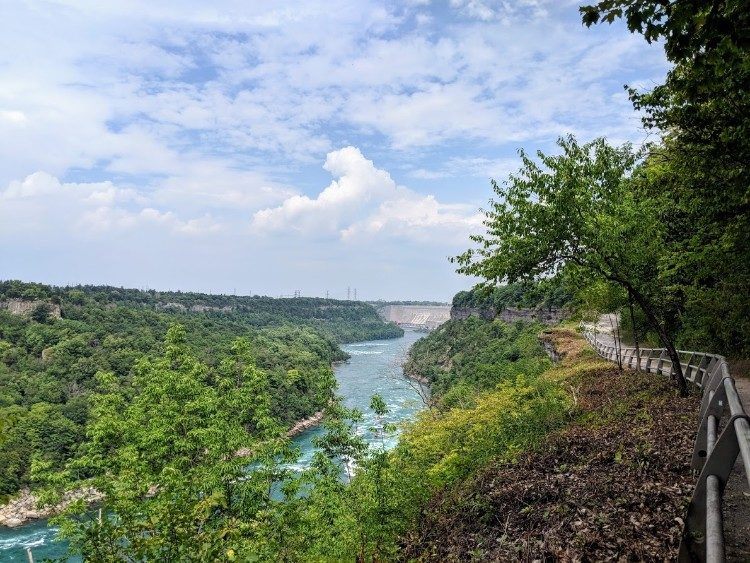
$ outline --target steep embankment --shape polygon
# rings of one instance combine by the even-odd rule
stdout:
[[[417,530],[403,539],[403,558],[435,561],[472,559],[491,560],[654,560],[675,559],[682,526],[681,520],[693,484],[689,464],[698,401],[697,397],[679,398],[666,379],[633,372],[619,373],[613,365],[597,359],[574,330],[559,328],[548,330],[543,337],[554,345],[563,361],[543,374],[542,378],[567,390],[573,404],[568,425],[551,433],[537,445],[514,458],[491,462],[467,480],[434,496],[422,513]]]
[[[404,370],[407,375],[418,378],[430,384],[433,395],[439,398],[444,407],[450,407],[471,403],[476,393],[493,389],[502,381],[511,381],[520,376],[534,378],[552,365],[540,344],[537,335],[542,328],[541,324],[518,323],[510,324],[498,319],[493,321],[473,316],[465,319],[454,319],[445,323],[425,338],[415,343],[408,355]]]
[[[98,390],[97,372],[111,372],[125,389],[130,386],[137,363],[164,353],[163,336],[173,323],[185,326],[185,345],[213,371],[220,371],[222,360],[230,357],[237,338],[246,339],[256,364],[266,375],[271,387],[271,414],[288,428],[324,409],[333,395],[335,382],[330,364],[347,358],[338,343],[354,340],[393,337],[404,333],[398,326],[381,321],[372,305],[359,302],[309,298],[286,299],[148,291],[100,286],[57,287],[16,281],[0,281],[0,505],[24,489],[35,487],[31,470],[33,463],[49,464],[58,470],[76,456],[87,431],[91,396]]]

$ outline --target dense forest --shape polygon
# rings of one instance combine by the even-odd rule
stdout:
[[[198,294],[160,293],[102,287],[57,288],[8,280],[0,283],[0,304],[16,298],[36,305],[26,314],[14,314],[0,308],[0,423],[4,424],[0,452],[0,496],[5,496],[30,483],[32,463],[48,462],[58,469],[75,454],[85,436],[91,395],[98,390],[97,372],[111,373],[122,388],[128,389],[139,362],[164,353],[164,336],[171,325],[183,326],[185,346],[210,369],[218,369],[242,336],[258,368],[263,370],[273,391],[270,396],[271,414],[284,428],[324,408],[333,396],[332,362],[347,359],[337,342],[400,335],[402,329],[382,322],[371,307],[360,303],[305,299],[241,298]],[[60,319],[52,314],[54,305],[60,306]]]
[[[125,307],[129,309],[142,309],[173,314],[176,321],[183,322],[183,313],[204,313],[212,318],[221,318],[224,325],[255,327],[279,326],[290,323],[309,326],[338,342],[350,342],[401,336],[404,332],[394,324],[383,323],[372,306],[364,302],[305,297],[289,298],[275,298],[260,296],[217,295],[189,292],[128,289],[106,286],[90,286],[58,287],[10,280],[0,283],[0,301],[11,298],[19,298],[28,300],[47,299],[74,315],[74,309],[84,306],[88,312],[100,308]]]
[[[562,280],[555,278],[536,281],[529,280],[492,286],[485,284],[478,285],[470,290],[457,293],[453,298],[452,306],[458,308],[468,308],[491,309],[498,313],[507,308],[520,308],[547,309],[560,308],[570,305],[573,299],[573,295]]]

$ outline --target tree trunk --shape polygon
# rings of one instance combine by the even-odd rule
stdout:
[[[683,374],[682,369],[677,351],[672,341],[661,324],[657,319],[655,314],[646,300],[642,295],[631,287],[625,286],[628,290],[645,315],[653,329],[656,330],[663,345],[666,349],[672,364],[671,377],[675,382],[682,396],[686,396],[688,392],[687,384]]]
[[[632,295],[630,291],[628,293],[628,303],[630,314],[634,341],[637,361],[636,371],[641,372],[641,359],[637,329],[636,328]]]

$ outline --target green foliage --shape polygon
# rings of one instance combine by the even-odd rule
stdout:
[[[492,183],[497,196],[486,213],[487,234],[471,237],[480,246],[458,257],[459,272],[479,276],[491,282],[530,280],[558,272],[565,266],[575,266],[601,276],[610,281],[626,280],[635,259],[649,248],[653,230],[657,228],[656,217],[649,210],[648,202],[637,199],[629,186],[628,178],[638,164],[641,156],[628,145],[619,148],[611,147],[602,139],[581,145],[572,136],[557,141],[562,154],[552,156],[538,152],[539,163],[521,151],[523,167],[504,184]],[[646,249],[640,250],[637,243],[646,243]]]
[[[736,357],[750,355],[750,268],[750,247],[747,234],[750,230],[749,168],[750,158],[750,4],[747,0],[729,1],[689,0],[678,2],[652,2],[644,0],[605,0],[580,9],[586,26],[623,17],[632,32],[642,33],[648,41],[662,40],[666,54],[674,64],[664,83],[649,91],[629,90],[633,104],[642,112],[645,126],[664,131],[662,144],[652,149],[642,187],[651,199],[666,228],[660,260],[660,274],[663,284],[669,287],[671,313],[680,342],[684,347],[706,349]]]
[[[479,394],[471,408],[455,408],[444,412],[426,411],[401,434],[398,445],[393,451],[372,450],[358,463],[360,469],[349,486],[317,498],[336,510],[329,523],[316,529],[315,541],[304,542],[310,549],[300,553],[300,560],[316,560],[325,554],[333,560],[391,560],[397,558],[399,537],[418,524],[419,515],[430,498],[446,488],[456,486],[493,459],[510,459],[539,440],[543,435],[567,421],[570,406],[568,394],[556,385],[537,378],[519,378],[500,384],[496,390]],[[308,508],[315,514],[323,513],[326,507],[313,502]],[[320,481],[316,481],[316,494],[321,494]]]
[[[371,306],[356,302],[297,299],[240,298],[194,294],[170,294],[98,287],[58,288],[12,281],[0,283],[0,298],[30,298],[60,303],[62,319],[51,318],[43,302],[28,316],[14,315],[0,309],[0,409],[19,407],[4,425],[5,439],[0,447],[0,495],[12,494],[22,486],[33,484],[30,469],[34,460],[43,460],[59,470],[67,459],[73,457],[86,429],[91,396],[98,388],[94,375],[99,371],[112,373],[130,393],[138,362],[144,357],[153,359],[164,352],[163,336],[176,320],[185,327],[185,345],[198,360],[213,369],[238,346],[235,340],[240,335],[258,367],[266,373],[272,389],[270,407],[273,417],[286,427],[324,408],[330,400],[336,383],[330,365],[347,357],[332,338],[334,334],[344,340],[394,335],[393,326],[381,321]],[[49,455],[49,447],[35,437],[45,433],[63,440],[56,456]],[[35,413],[43,407],[49,411],[50,427],[44,430]],[[234,309],[190,311],[194,307],[230,307]],[[169,299],[185,308],[165,307]]]
[[[177,325],[168,330],[163,357],[138,361],[130,389],[124,388],[113,374],[100,373],[97,377],[100,390],[91,396],[91,417],[81,454],[68,465],[62,477],[67,486],[92,487],[104,494],[103,511],[106,517],[99,520],[60,518],[62,533],[71,543],[72,549],[88,560],[185,560],[198,561],[224,559],[229,549],[240,549],[242,534],[252,535],[252,518],[273,506],[272,485],[287,474],[278,462],[295,458],[283,426],[271,416],[271,388],[268,376],[256,367],[248,341],[236,340],[229,354],[214,371],[190,354],[184,328]],[[79,504],[71,509],[73,515],[86,508]],[[250,453],[248,458],[235,455],[240,449]],[[254,465],[253,472],[247,473],[248,463]],[[58,481],[62,476],[52,474],[52,481]]]
[[[541,325],[522,323],[509,324],[499,320],[491,321],[473,317],[463,320],[450,320],[424,338],[415,343],[409,353],[404,368],[405,372],[428,379],[433,397],[438,397],[444,407],[458,406],[470,404],[476,392],[492,389],[502,382],[515,379],[520,376],[535,377],[551,365],[537,338]]]
[[[415,489],[430,489],[450,484],[466,477],[491,459],[499,457],[509,458],[531,445],[538,438],[564,422],[569,408],[569,398],[566,392],[553,383],[534,377],[522,378],[501,383],[496,390],[478,395],[472,408],[454,408],[442,414],[428,412],[404,435],[394,453],[399,472],[405,472],[409,479],[420,483]]]
[[[659,201],[642,188],[641,151],[633,151],[632,146],[612,147],[603,138],[582,145],[570,136],[558,141],[562,154],[551,156],[538,152],[539,163],[521,151],[523,167],[503,185],[492,182],[497,198],[486,213],[487,234],[471,237],[479,246],[456,258],[460,272],[481,277],[491,283],[535,279],[552,275],[564,275],[567,282],[583,288],[597,281],[619,286],[640,308],[670,354],[675,366],[675,378],[682,393],[687,392],[674,345],[673,295],[659,272],[666,234],[666,226],[659,216]]]
[[[452,306],[458,308],[470,308],[491,309],[496,313],[510,307],[521,308],[559,308],[569,305],[572,299],[572,295],[559,278],[553,278],[536,281],[529,280],[497,286],[478,285],[471,290],[458,292],[453,299]]]
[[[31,319],[39,323],[44,323],[48,321],[49,316],[50,312],[50,308],[48,304],[44,303],[41,303],[35,306],[30,315]]]

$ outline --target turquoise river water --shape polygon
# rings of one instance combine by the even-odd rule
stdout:
[[[424,406],[419,395],[404,376],[401,366],[407,351],[423,334],[408,330],[403,337],[391,340],[371,341],[344,345],[343,349],[351,355],[350,360],[335,367],[340,393],[348,407],[363,410],[365,418],[360,426],[362,434],[368,441],[379,439],[366,430],[375,424],[375,418],[369,407],[371,396],[377,393],[383,396],[390,410],[387,421],[397,423],[410,419]],[[26,548],[31,546],[36,562],[48,558],[59,558],[65,556],[66,546],[54,539],[55,529],[47,526],[46,521],[39,521],[14,529],[0,528],[0,561],[26,561]],[[312,439],[321,433],[322,429],[312,429],[294,438],[301,450],[299,469],[303,468],[309,463],[314,451]],[[391,437],[390,446],[398,439]]]

